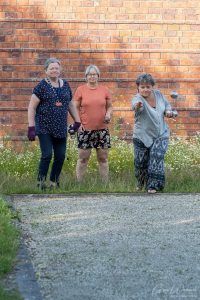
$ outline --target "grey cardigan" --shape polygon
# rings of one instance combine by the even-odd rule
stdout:
[[[135,104],[142,101],[143,105],[139,110],[135,111],[135,123],[133,133],[133,138],[136,138],[142,141],[146,147],[150,147],[153,143],[156,138],[160,137],[164,137],[169,138],[170,133],[169,128],[164,119],[164,113],[167,111],[171,111],[171,106],[167,100],[162,94],[159,90],[153,90],[156,102],[156,107],[154,108],[148,104],[144,97],[142,97],[139,93],[133,97],[132,102],[132,109],[135,110]]]

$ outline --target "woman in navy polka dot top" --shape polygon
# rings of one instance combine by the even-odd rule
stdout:
[[[34,141],[36,135],[38,136],[41,150],[41,157],[39,165],[38,180],[38,187],[42,189],[46,187],[45,182],[52,157],[52,153],[54,150],[54,160],[52,166],[50,177],[50,186],[55,187],[59,186],[59,179],[66,153],[67,129],[67,120],[68,110],[75,122],[71,127],[75,131],[77,131],[80,125],[80,117],[72,100],[72,94],[71,89],[67,81],[59,78],[61,71],[61,66],[60,61],[55,58],[50,58],[45,62],[44,69],[45,67],[46,78],[41,81],[33,90],[33,94],[32,94],[28,109],[28,121],[29,125],[28,130],[28,137],[30,141]]]

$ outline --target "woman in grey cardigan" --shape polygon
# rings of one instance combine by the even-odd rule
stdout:
[[[171,106],[167,100],[160,91],[153,88],[155,84],[153,77],[149,74],[142,74],[137,78],[136,83],[138,90],[138,94],[132,99],[132,107],[135,112],[135,122],[133,135],[134,153],[134,158],[135,174],[137,181],[137,190],[147,189],[148,193],[155,193],[164,189],[165,182],[164,157],[168,146],[170,131],[165,121],[165,117],[170,118],[174,116]]]

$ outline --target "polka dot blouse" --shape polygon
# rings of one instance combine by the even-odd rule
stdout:
[[[50,134],[55,137],[60,138],[66,137],[67,133],[67,120],[68,110],[69,104],[72,98],[72,94],[71,89],[67,81],[63,79],[63,86],[61,87],[55,88],[48,84],[44,78],[33,90],[33,94],[35,94],[40,100],[39,106],[37,106],[35,118],[36,134]]]

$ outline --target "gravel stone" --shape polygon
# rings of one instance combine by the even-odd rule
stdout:
[[[107,194],[59,196],[38,195],[24,196],[17,195],[12,198],[14,208],[19,211],[23,235],[33,266],[43,299],[48,300],[136,300],[165,299],[200,299],[200,194],[163,194],[154,195],[138,194]]]

